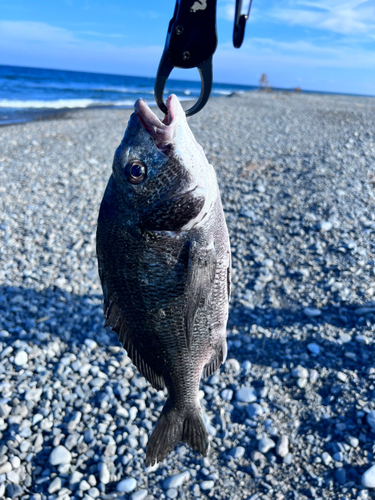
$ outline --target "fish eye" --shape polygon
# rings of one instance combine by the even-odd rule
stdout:
[[[126,165],[125,172],[125,176],[128,182],[132,183],[133,184],[139,184],[144,181],[147,175],[147,170],[145,165],[140,161],[136,160],[137,161],[133,161]]]

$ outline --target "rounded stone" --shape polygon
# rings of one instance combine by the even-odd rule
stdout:
[[[184,471],[184,472],[171,476],[163,481],[163,489],[167,490],[171,488],[177,488],[190,478],[190,472],[188,471]]]
[[[147,489],[143,489],[135,492],[130,496],[130,500],[143,500],[147,497],[148,493],[148,491]]]
[[[278,440],[276,447],[276,454],[282,458],[286,457],[289,452],[289,439],[287,435],[282,435]]]
[[[83,477],[83,475],[82,473],[78,471],[74,471],[71,475],[69,479],[69,486],[74,489],[77,488]]]
[[[109,483],[110,481],[110,474],[106,463],[102,462],[103,463],[100,463],[98,467],[99,473],[99,479],[101,483],[105,485]]]
[[[176,489],[175,488],[171,488],[167,490],[166,493],[167,498],[173,499],[177,497],[178,493]]]
[[[72,460],[72,456],[69,450],[67,450],[64,446],[60,445],[55,448],[52,451],[50,455],[49,460],[50,464],[54,466],[65,464],[70,464],[71,460]]]
[[[340,485],[343,485],[346,481],[346,472],[344,468],[338,468],[335,473],[335,477],[337,481]]]
[[[245,448],[241,446],[238,446],[230,450],[229,455],[233,457],[234,458],[238,459],[243,457],[245,453]]]
[[[250,403],[255,402],[257,399],[256,390],[252,387],[243,387],[236,391],[235,397],[237,401],[241,402]]]
[[[375,465],[371,467],[366,471],[364,473],[361,480],[362,484],[365,488],[375,488]]]
[[[332,223],[328,221],[323,221],[321,222],[320,222],[318,226],[319,226],[319,230],[322,232],[327,232],[331,230],[332,228]]]
[[[307,307],[303,309],[303,312],[306,316],[311,317],[316,317],[321,315],[321,311],[319,309],[311,307]]]
[[[17,366],[22,366],[28,363],[28,354],[24,351],[19,351],[16,355],[14,359],[14,364]]]
[[[263,415],[264,411],[264,409],[260,404],[256,403],[252,403],[247,406],[246,411],[250,419],[253,419],[258,417],[259,416]]]
[[[230,389],[224,389],[221,393],[221,398],[227,401],[231,401],[233,396],[233,391]]]
[[[124,492],[127,493],[131,492],[135,489],[137,485],[137,481],[133,478],[129,478],[119,482],[116,487],[116,491],[120,492]]]
[[[51,494],[56,493],[54,492],[60,491],[62,486],[62,482],[60,477],[56,477],[50,484],[48,488],[48,493]]]
[[[314,343],[311,343],[307,345],[307,348],[311,353],[315,355],[319,355],[320,353],[320,346],[318,344]]]
[[[271,449],[275,447],[275,442],[271,439],[267,437],[263,437],[265,438],[260,439],[258,443],[258,450],[262,453],[266,453]]]
[[[202,481],[200,485],[200,489],[203,491],[211,491],[215,484],[213,480],[205,480],[207,481]]]
[[[347,436],[346,440],[349,445],[354,448],[356,448],[359,444],[359,439],[353,436]]]
[[[307,379],[309,375],[309,373],[307,369],[300,365],[299,365],[292,370],[292,375],[297,378],[303,378]]]
[[[371,410],[367,415],[366,420],[369,425],[374,433],[375,431],[375,410]]]
[[[14,469],[16,469],[21,466],[21,461],[19,457],[18,456],[14,456],[10,461],[11,464]]]

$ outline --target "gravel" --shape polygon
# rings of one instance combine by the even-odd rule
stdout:
[[[144,468],[144,449],[165,401],[165,394],[150,387],[135,369],[113,333],[103,328],[102,299],[95,254],[96,215],[110,171],[114,151],[123,135],[130,112],[126,110],[91,110],[67,113],[59,119],[2,127],[0,140],[0,498],[35,500],[206,498],[239,500],[374,499],[375,451],[375,259],[375,113],[374,98],[257,92],[210,100],[205,110],[190,119],[192,130],[217,171],[231,239],[233,259],[233,287],[228,325],[228,358],[217,374],[202,382],[200,397],[211,438],[211,454],[203,459],[181,443],[156,470]],[[116,491],[123,484],[126,490]]]

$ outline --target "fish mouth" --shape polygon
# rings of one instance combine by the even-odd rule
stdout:
[[[135,111],[145,129],[150,135],[154,141],[157,148],[166,153],[170,150],[171,146],[177,137],[178,124],[182,115],[185,119],[185,114],[176,95],[173,94],[166,99],[167,113],[162,121],[160,120],[148,106],[145,100],[141,99],[138,99],[135,104]]]

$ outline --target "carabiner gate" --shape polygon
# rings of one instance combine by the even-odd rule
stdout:
[[[233,44],[235,48],[240,48],[244,39],[246,23],[249,18],[252,4],[252,0],[250,0],[248,10],[246,15],[244,14],[241,15],[242,5],[242,0],[236,0],[235,18],[233,34]]]

